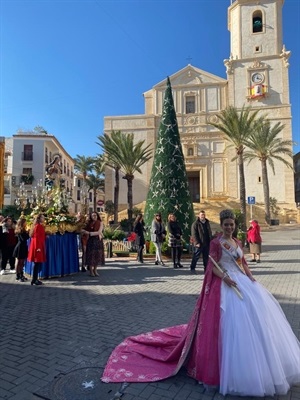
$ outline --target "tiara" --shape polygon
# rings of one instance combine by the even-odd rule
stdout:
[[[227,219],[229,218],[231,219],[235,219],[235,215],[234,214],[231,210],[225,209],[227,210],[222,210],[219,215],[221,220]]]

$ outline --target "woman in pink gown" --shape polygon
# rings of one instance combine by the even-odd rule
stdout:
[[[127,338],[111,354],[102,377],[102,382],[149,382],[161,380],[175,375],[183,365],[186,369],[188,375],[208,386],[218,387],[219,393],[244,396],[269,396],[286,394],[292,385],[300,382],[300,345],[289,324],[278,302],[263,286],[256,282],[244,258],[240,242],[232,237],[235,227],[235,218],[231,210],[223,210],[220,214],[220,220],[223,233],[210,243],[210,258],[203,284],[202,290],[189,323]]]

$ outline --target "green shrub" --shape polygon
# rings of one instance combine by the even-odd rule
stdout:
[[[168,242],[165,240],[162,244],[162,253],[163,255],[170,256],[171,252],[169,247],[168,246]],[[150,240],[149,253],[150,254],[155,254],[156,250],[154,243],[151,241]]]
[[[122,230],[115,230],[113,233],[112,239],[114,240],[118,240],[121,241],[126,237],[126,233]]]
[[[134,217],[131,221],[131,225],[129,219],[125,218],[120,221],[120,225],[123,230],[129,232],[132,228],[134,221]]]
[[[155,254],[156,250],[154,243],[151,241],[150,240],[149,250],[149,254]]]
[[[111,239],[113,239],[114,229],[110,228],[111,227],[106,227],[103,232],[103,235],[105,239],[113,240]]]
[[[139,215],[137,214],[140,214],[142,213],[142,209],[137,207],[133,207],[132,212],[134,218],[135,218]]]
[[[246,240],[246,232],[245,232],[240,229],[239,229],[237,233],[237,240],[238,238],[241,242],[242,241]]]
[[[117,229],[116,230],[110,227],[106,227],[103,232],[103,235],[105,239],[112,240],[117,240],[121,241],[126,237],[126,233],[123,230]]]
[[[233,210],[232,210],[235,216],[235,217],[237,228],[241,228],[243,223],[243,215],[240,209],[235,209]]]
[[[172,255],[171,254],[171,250],[169,246],[168,247],[168,243],[167,238],[162,244],[162,254],[168,256]]]

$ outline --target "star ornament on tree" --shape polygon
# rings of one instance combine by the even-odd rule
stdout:
[[[165,153],[164,152],[164,147],[162,146],[157,149],[157,154]]]
[[[164,168],[161,163],[157,166],[156,167],[157,171],[162,173]]]

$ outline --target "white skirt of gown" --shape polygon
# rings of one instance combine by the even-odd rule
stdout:
[[[286,394],[292,385],[300,382],[300,345],[289,324],[277,300],[258,282],[253,282],[233,264],[231,256],[223,251],[220,263],[228,272],[231,278],[236,281],[243,296],[243,301],[238,297],[234,290],[222,282],[221,293],[221,315],[219,348],[220,352],[220,393],[244,396],[269,396]]]

